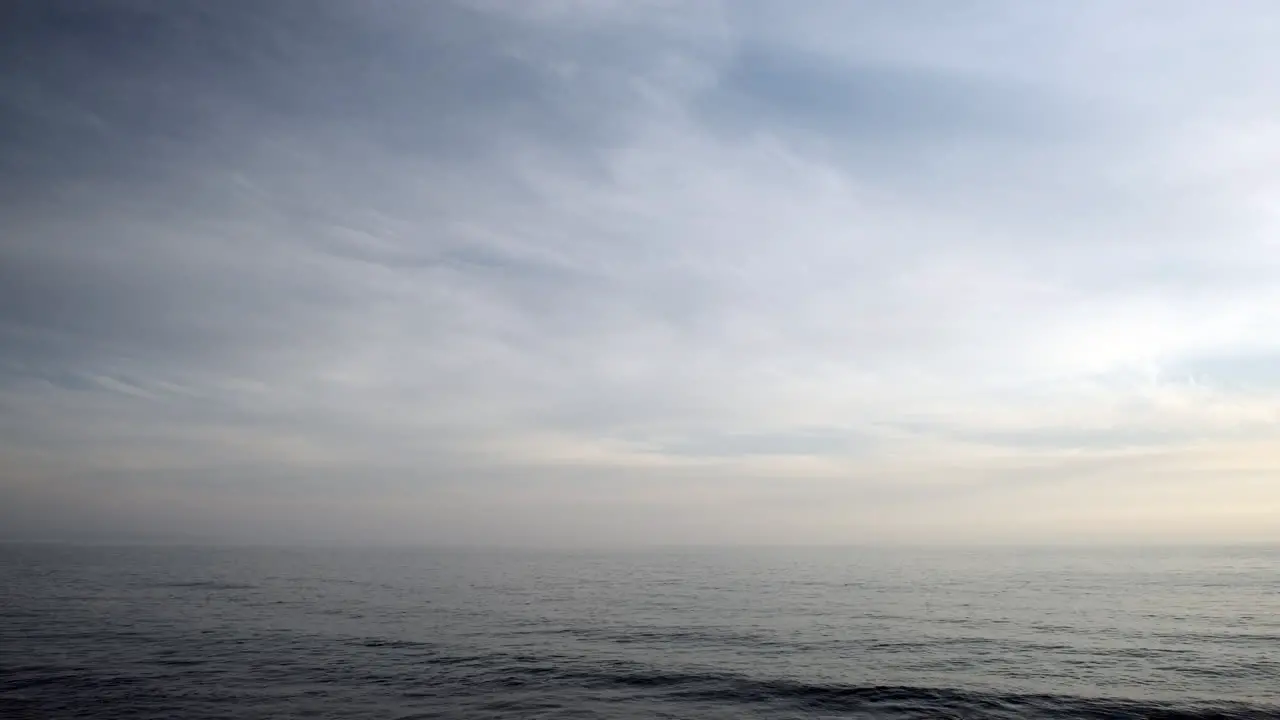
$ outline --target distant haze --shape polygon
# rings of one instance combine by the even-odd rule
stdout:
[[[1274,2],[630,1],[18,0],[0,11],[0,537],[33,539],[538,545],[1280,541],[1280,5]]]

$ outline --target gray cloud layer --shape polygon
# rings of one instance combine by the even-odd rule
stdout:
[[[1280,189],[1280,95],[1268,78],[1278,54],[1270,4],[1085,3],[1071,12],[1022,3],[794,4],[774,2],[92,2],[7,3],[0,36],[0,522],[12,535],[45,537],[151,535],[283,541],[567,543],[1274,539],[1280,510],[1280,265],[1274,193]]]

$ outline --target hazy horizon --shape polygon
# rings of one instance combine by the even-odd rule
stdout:
[[[104,542],[123,537],[245,544],[554,546],[1280,544],[1280,96],[1276,3],[1095,2],[1056,6],[1016,2],[549,1],[443,0],[439,2],[49,0],[5,3],[0,20],[0,539]]]
[[[812,544],[798,543],[753,544],[749,543],[697,544],[668,544],[635,542],[624,544],[544,544],[524,542],[508,544],[327,542],[321,541],[268,542],[239,541],[229,538],[210,538],[102,536],[78,537],[63,534],[55,538],[43,538],[36,536],[0,537],[0,547],[57,547],[80,550],[126,550],[130,549],[275,552],[362,552],[379,551],[391,553],[422,552],[527,554],[552,554],[626,556],[631,554],[720,552],[860,551],[869,553],[924,554],[978,553],[990,557],[1005,552],[1041,552],[1062,553],[1166,551],[1280,550],[1280,543],[1268,540],[1242,541],[1176,541],[1156,539],[1125,542],[1090,541],[1078,538],[1072,540],[1031,542],[1007,541],[971,541],[926,543],[884,542]]]

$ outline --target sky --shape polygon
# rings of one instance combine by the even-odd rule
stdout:
[[[566,545],[1199,542],[1280,541],[1280,63],[1280,6],[1273,2],[849,0],[512,0],[366,1],[18,0],[0,11],[0,536],[23,539],[157,539],[269,543]]]

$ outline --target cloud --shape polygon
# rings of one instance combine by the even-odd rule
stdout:
[[[4,11],[0,127],[12,139],[0,157],[0,498],[23,535],[196,531],[202,537],[391,542],[802,542],[1120,538],[1265,538],[1278,460],[1272,452],[1280,394],[1267,365],[1280,347],[1274,209],[1277,102],[1257,64],[1275,54],[1245,9],[1206,14],[1190,6],[1135,24],[1136,6],[1093,5],[1074,13],[1007,3],[965,9],[946,3],[887,9],[818,2],[801,12],[781,3],[276,3],[260,8],[102,1],[16,4]]]

